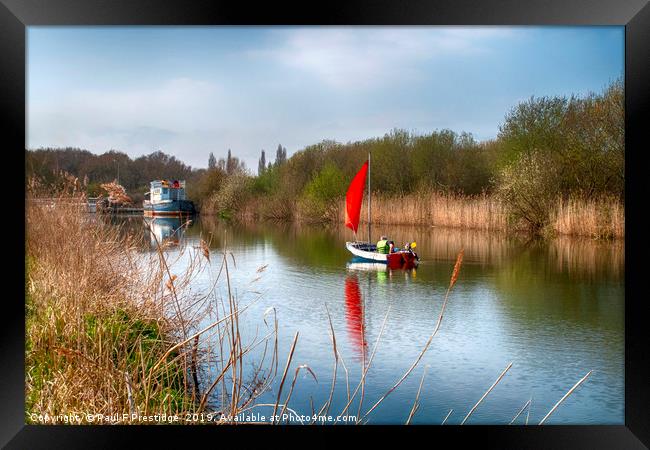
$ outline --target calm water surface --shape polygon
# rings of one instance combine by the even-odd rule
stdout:
[[[352,237],[348,228],[302,227],[283,225],[230,225],[199,217],[188,229],[172,232],[181,225],[174,219],[155,219],[152,229],[159,239],[176,239],[195,247],[201,238],[211,239],[211,267],[196,278],[192,289],[207,290],[215,282],[224,245],[234,254],[236,264],[229,267],[233,287],[241,306],[251,304],[241,319],[245,341],[268,332],[263,313],[273,306],[279,322],[280,373],[295,333],[300,332],[289,380],[298,364],[307,364],[317,376],[317,383],[305,370],[300,373],[289,407],[301,414],[312,414],[312,402],[317,411],[329,396],[334,362],[326,305],[330,312],[340,354],[348,370],[352,389],[356,386],[364,358],[368,359],[388,311],[385,329],[367,378],[362,413],[375,403],[413,364],[435,326],[458,251],[464,248],[464,259],[458,280],[450,295],[441,328],[422,360],[406,381],[368,416],[369,423],[404,423],[410,413],[425,366],[427,371],[413,423],[439,424],[452,408],[448,423],[457,425],[510,362],[514,365],[473,414],[467,424],[507,424],[531,397],[529,423],[538,423],[554,404],[588,371],[594,370],[589,379],[568,398],[546,423],[551,424],[624,424],[624,243],[562,239],[544,243],[494,234],[434,228],[378,227],[372,230],[375,237],[387,233],[397,243],[416,240],[421,262],[416,270],[390,270],[382,266],[355,264],[343,244]],[[347,402],[345,374],[340,364],[331,414],[337,414]],[[259,402],[275,403],[280,375],[272,389]],[[130,218],[130,228],[145,230],[141,218]],[[261,358],[262,346],[251,351],[250,361]],[[225,283],[217,283],[217,295],[226,296]],[[173,270],[181,270],[187,259],[181,255]],[[272,409],[262,407],[254,411],[269,416]],[[526,412],[516,422],[525,423]]]

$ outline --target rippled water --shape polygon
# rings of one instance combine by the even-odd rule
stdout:
[[[388,311],[385,328],[366,381],[362,413],[368,410],[411,366],[434,329],[458,251],[464,247],[464,262],[457,282],[450,295],[441,328],[415,371],[368,417],[370,423],[405,423],[413,404],[425,366],[427,370],[413,423],[440,424],[452,408],[447,424],[458,424],[509,363],[513,366],[472,415],[467,424],[507,424],[531,397],[529,423],[538,423],[556,402],[591,369],[594,373],[553,414],[547,424],[624,424],[624,255],[622,242],[608,243],[565,239],[543,242],[483,233],[433,228],[388,227],[373,229],[373,235],[388,234],[397,243],[416,240],[421,262],[416,270],[389,270],[380,266],[350,264],[352,258],[343,245],[352,235],[346,228],[302,227],[279,225],[228,225],[204,218],[170,236],[196,246],[200,238],[210,238],[214,261],[219,259],[225,241],[237,264],[230,267],[231,280],[241,305],[252,303],[242,319],[245,340],[267,329],[262,318],[270,306],[276,308],[280,329],[280,371],[295,333],[300,332],[292,367],[307,363],[317,377],[318,383],[305,371],[300,373],[289,407],[302,414],[309,414],[329,397],[334,361],[326,308],[330,311],[340,353],[349,372],[351,388],[357,385],[363,360],[368,359]],[[344,371],[340,366],[331,414],[340,411],[347,401]],[[164,240],[181,224],[157,218],[153,230]],[[195,282],[196,289],[207,289],[214,281],[219,265],[213,262],[214,269],[201,274]],[[280,376],[273,389],[259,401],[274,403]],[[132,227],[142,227],[142,218],[130,219]],[[261,347],[251,353],[251,358],[260,357]],[[525,423],[526,412],[516,422]]]

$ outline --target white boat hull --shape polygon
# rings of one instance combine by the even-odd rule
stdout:
[[[377,253],[376,251],[370,251],[359,248],[361,246],[372,248],[377,248],[370,244],[365,243],[353,242],[346,242],[346,247],[352,254],[356,256],[370,261],[387,262],[388,254]]]

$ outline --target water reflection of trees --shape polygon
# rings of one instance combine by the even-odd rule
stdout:
[[[552,242],[534,242],[524,247],[495,273],[494,284],[496,291],[503,302],[520,311],[518,315],[520,319],[528,323],[527,328],[543,327],[550,322],[568,322],[581,327],[587,326],[591,329],[607,330],[618,332],[623,329],[624,314],[624,287],[622,282],[624,269],[622,249],[615,244],[603,245],[599,243],[557,240]]]
[[[529,240],[526,236],[468,230],[431,227],[392,226],[387,230],[385,226],[373,226],[372,233],[376,238],[385,233],[400,247],[406,242],[417,241],[417,251],[423,262],[441,262],[454,261],[460,248],[465,248],[465,265],[477,265],[486,270],[511,270],[510,265],[515,261],[521,262],[522,255],[535,258],[544,264],[535,266],[535,271],[543,270],[547,275],[558,274],[576,279],[609,280],[618,282],[624,277],[624,241],[597,241],[586,239],[562,238],[547,240]],[[224,236],[234,244],[248,245],[261,242],[272,245],[277,254],[290,258],[297,263],[318,266],[334,266],[351,259],[344,247],[345,241],[354,239],[352,233],[346,227],[325,225],[320,226],[279,223],[255,223],[243,225],[229,224],[210,216],[200,217],[201,229],[190,230],[190,233],[201,233],[212,238],[211,246],[217,248],[223,245]],[[365,230],[360,230],[360,239],[366,239]]]
[[[396,243],[417,240],[417,250],[422,259],[416,278],[425,285],[440,286],[448,280],[453,263],[460,248],[465,248],[465,259],[459,283],[471,286],[478,282],[493,290],[501,303],[517,310],[507,322],[516,322],[527,330],[535,330],[565,322],[592,330],[608,330],[618,334],[623,328],[623,309],[624,243],[573,239],[531,240],[522,237],[466,230],[401,226],[390,228],[390,236]],[[255,224],[244,227],[217,223],[212,224],[215,238],[226,227],[231,239],[250,245],[257,241],[272,246],[275,253],[296,265],[304,266],[307,271],[317,270],[321,273],[343,273],[349,265],[351,258],[343,243],[351,238],[349,230],[342,227],[320,227],[283,224]],[[380,284],[395,274],[377,270],[376,282]],[[379,236],[388,230],[375,227],[372,235]],[[410,301],[425,301],[426,296],[416,296]],[[395,280],[403,284],[403,276]]]
[[[563,237],[552,240],[548,245],[549,258],[555,266],[556,271],[566,273],[573,277],[603,280],[622,280],[624,276],[624,241],[620,240],[612,241],[596,241],[589,239],[575,239]]]
[[[221,248],[226,240],[229,247],[242,245],[247,246],[258,244],[272,246],[275,252],[297,264],[310,267],[339,266],[350,256],[343,243],[333,231],[326,227],[303,226],[295,224],[283,223],[252,223],[244,225],[229,223],[210,217],[201,217],[200,221],[203,235],[210,236],[212,248]]]

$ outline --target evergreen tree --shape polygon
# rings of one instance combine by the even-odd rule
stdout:
[[[285,163],[286,161],[286,148],[283,148],[279,143],[276,153],[275,166],[279,166]]]
[[[226,163],[226,170],[227,174],[231,174],[233,171],[233,160],[231,155],[231,151],[229,148],[228,151]]]
[[[208,168],[211,169],[215,169],[217,164],[216,159],[213,153],[211,152],[210,152],[208,164]]]
[[[263,149],[261,152],[261,156],[259,160],[258,167],[258,175],[259,175],[263,174],[266,168],[266,165],[265,152]]]

